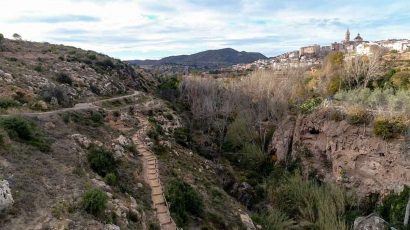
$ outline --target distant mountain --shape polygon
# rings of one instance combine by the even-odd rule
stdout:
[[[227,48],[223,49],[203,51],[195,54],[189,55],[170,56],[159,60],[133,60],[127,61],[131,64],[144,66],[143,65],[159,66],[157,65],[178,65],[194,67],[201,68],[208,68],[210,69],[215,68],[224,67],[237,64],[250,63],[260,59],[267,59],[267,57],[260,53],[242,51],[242,52],[237,51],[231,48]]]

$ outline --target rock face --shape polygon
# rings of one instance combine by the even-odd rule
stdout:
[[[305,173],[316,173],[319,178],[325,181],[335,181],[343,184],[348,187],[353,187],[363,194],[374,192],[400,191],[405,184],[410,185],[410,141],[409,137],[402,137],[389,141],[385,141],[373,134],[373,127],[364,125],[358,126],[351,125],[344,121],[335,121],[329,118],[329,113],[325,111],[321,111],[310,115],[287,119],[278,128],[273,137],[271,150],[271,154],[281,162],[291,159],[301,158]]]
[[[388,225],[389,226],[387,222],[375,214],[370,214],[369,216],[363,217],[359,217],[354,221],[354,225],[353,230],[384,230],[388,229]]]
[[[1,180],[0,183],[0,213],[3,212],[12,206],[14,202],[9,185],[8,181],[4,180]]]

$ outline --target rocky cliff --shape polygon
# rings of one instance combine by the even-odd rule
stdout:
[[[374,192],[385,193],[392,190],[397,191],[402,189],[405,184],[410,185],[410,141],[409,136],[403,135],[392,140],[386,141],[374,135],[372,125],[350,125],[347,121],[334,119],[329,111],[323,110],[312,114],[286,118],[279,126],[273,137],[271,153],[278,161],[287,162],[297,159],[301,160],[305,175],[314,175],[325,181],[334,181],[350,188],[355,188],[360,194],[366,194]]]

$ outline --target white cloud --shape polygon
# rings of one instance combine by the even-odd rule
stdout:
[[[157,58],[173,54],[188,53],[209,49],[232,47],[240,50],[255,51],[270,55],[313,43],[325,44],[332,41],[342,40],[346,27],[350,27],[353,33],[359,30],[366,39],[382,39],[390,37],[410,37],[410,33],[407,29],[410,24],[408,13],[410,4],[404,1],[371,0],[350,2],[337,0],[333,1],[319,0],[312,1],[298,0],[281,1],[255,0],[220,1],[212,0],[199,1],[195,0],[41,0],[34,1],[26,0],[14,0],[2,5],[0,12],[0,31],[8,37],[17,32],[27,40],[42,41],[72,45],[105,53],[121,58]]]

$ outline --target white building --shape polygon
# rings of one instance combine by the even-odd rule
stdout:
[[[410,47],[410,41],[407,39],[388,39],[390,40],[385,40],[377,42],[379,45],[390,50],[395,50],[399,52],[403,52],[409,49]]]

